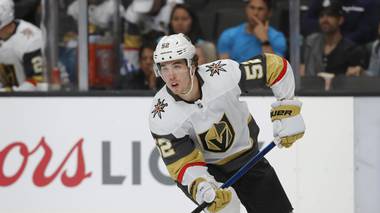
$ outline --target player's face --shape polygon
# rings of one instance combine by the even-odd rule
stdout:
[[[181,60],[177,60],[166,62],[161,63],[160,66],[161,66],[160,71],[161,75],[167,86],[174,94],[178,95],[183,94],[187,92],[191,86],[191,81],[189,69],[186,64],[186,61],[183,59],[179,59]]]
[[[191,28],[192,21],[190,16],[188,12],[185,9],[181,8],[177,8],[174,12],[172,17],[171,24],[174,32],[177,33],[182,33],[186,34],[190,32]]]

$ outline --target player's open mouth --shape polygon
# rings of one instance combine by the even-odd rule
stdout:
[[[171,86],[174,87],[178,86],[178,83],[171,83]]]

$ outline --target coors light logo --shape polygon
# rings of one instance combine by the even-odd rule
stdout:
[[[66,155],[63,160],[51,175],[46,175],[46,170],[53,156],[53,152],[49,145],[46,142],[44,136],[40,141],[37,146],[32,149],[22,142],[14,142],[8,145],[2,150],[0,152],[0,186],[9,186],[15,183],[22,175],[25,169],[28,165],[28,160],[33,157],[35,152],[42,149],[44,153],[33,173],[33,182],[35,186],[42,187],[46,186],[49,184],[59,175],[63,185],[70,187],[74,187],[78,185],[85,179],[91,177],[91,172],[86,172],[85,164],[85,160],[83,154],[83,139],[79,140]],[[7,156],[13,151],[19,150],[18,156],[21,158],[22,162],[21,164],[15,173],[7,176],[4,172],[5,164]],[[74,176],[68,176],[66,170],[64,170],[64,166],[69,159],[75,157],[75,153],[77,153],[76,160],[77,167]]]

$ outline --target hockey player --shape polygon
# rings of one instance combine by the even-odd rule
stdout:
[[[249,213],[289,213],[293,209],[282,187],[274,170],[265,158],[260,161],[247,173],[238,180],[231,188],[223,189],[217,188],[258,152],[257,137],[259,133],[259,129],[245,102],[238,101],[240,94],[248,88],[259,86],[270,86],[277,100],[272,105],[271,117],[273,122],[274,137],[278,138],[279,146],[289,147],[304,134],[305,128],[303,120],[300,114],[301,102],[294,98],[294,78],[292,69],[287,60],[274,54],[266,54],[257,56],[240,64],[232,60],[221,60],[198,66],[193,44],[182,34],[175,34],[161,38],[154,53],[155,73],[162,77],[166,84],[154,97],[152,109],[149,117],[150,129],[171,177],[178,185],[191,199],[199,204],[204,202],[211,203],[206,212],[234,213],[239,212],[239,202],[243,204]]]
[[[0,0],[0,91],[37,91],[43,80],[43,62],[41,54],[42,40],[41,30],[32,24],[22,20],[14,20],[14,4],[13,0]]]

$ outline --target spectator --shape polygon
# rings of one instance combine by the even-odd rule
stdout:
[[[119,84],[119,89],[142,90],[157,90],[161,88],[164,84],[161,78],[156,78],[155,74],[153,70],[153,54],[156,44],[152,42],[148,43],[143,43],[139,51],[139,62],[140,68],[138,71],[125,73],[127,74],[121,77],[121,80]]]
[[[360,52],[356,45],[351,41],[342,36],[340,28],[344,21],[343,12],[338,4],[333,4],[327,7],[324,7],[319,16],[319,24],[322,32],[310,35],[304,40],[303,52],[301,62],[301,69],[300,74],[303,75],[314,76],[321,72],[332,73],[336,75],[340,75],[344,74],[349,75],[359,75],[361,70],[360,68],[362,61]]]
[[[117,35],[113,33],[112,28],[114,25],[114,17],[117,11],[117,5],[120,16],[120,20],[122,20],[121,16],[125,11],[122,4],[116,5],[116,1],[112,0],[88,0],[88,23],[89,43],[89,70],[90,76],[89,84],[91,88],[109,88],[113,87],[112,80],[115,76],[110,75],[116,75],[118,67],[125,67],[134,68],[137,64],[137,59],[135,64],[130,62],[124,55],[122,43],[120,43],[120,48],[118,52],[109,48],[112,47],[116,48],[114,45],[118,38],[118,36],[122,37],[122,34]],[[77,83],[77,50],[78,46],[77,39],[77,32],[70,31],[65,33],[64,40],[64,46],[61,46],[60,51],[60,59],[63,63],[69,75],[69,78],[72,83]],[[79,10],[80,0],[74,0],[67,8],[67,14],[77,22],[80,14],[82,11]],[[108,57],[112,54],[114,51],[116,57]],[[104,75],[99,75],[99,73],[104,73],[108,73]],[[137,49],[135,56],[137,57]]]
[[[169,35],[178,33],[182,33],[186,35],[192,42],[193,43],[197,43],[202,40],[204,40],[204,38],[202,30],[197,16],[194,12],[194,11],[190,9],[190,7],[184,4],[177,4],[173,9],[171,15],[170,14],[169,31]]]
[[[247,18],[247,22],[223,31],[218,41],[217,48],[219,53],[219,57],[223,59],[230,58],[240,62],[247,60],[262,53],[275,53],[282,56],[285,54],[286,48],[286,40],[284,35],[270,26],[269,21],[271,13],[271,0],[249,0],[246,5],[245,10]]]
[[[345,21],[341,28],[341,31],[346,38],[358,44],[364,44],[371,41],[375,39],[376,35],[376,24],[379,17],[379,13],[378,13],[375,0],[311,0],[310,2],[308,11],[305,17],[302,21],[302,30],[303,34],[307,36],[312,33],[317,32],[319,27],[318,22],[318,16],[322,8],[327,6],[332,3],[337,4],[341,4],[344,12],[343,15]]]
[[[133,1],[124,14],[124,18],[125,18],[128,24],[128,33],[136,35],[137,34],[143,34],[148,32],[152,30],[161,32],[168,33],[168,26],[172,9],[175,5],[179,3],[183,3],[183,0],[133,0]]]
[[[153,40],[158,42],[161,36],[160,35],[164,35],[168,33],[168,27],[170,16],[171,11],[174,6],[178,3],[183,3],[183,0],[133,0],[131,4],[127,8],[123,16],[126,21],[125,31],[124,38],[124,50],[125,60],[128,66],[138,66],[138,50],[144,41],[141,41],[144,39],[143,36],[148,34],[153,35],[157,35]]]
[[[43,83],[43,62],[41,53],[42,43],[42,34],[40,29],[28,22],[21,20],[14,20],[14,4],[13,0],[0,0],[0,85],[1,91],[34,91],[46,89],[46,84]]]
[[[103,31],[109,30],[110,22],[112,21],[113,15],[115,12],[115,1],[111,0],[106,0],[100,3],[101,4],[97,4],[98,2],[93,0],[89,0],[88,10],[89,26],[89,33],[92,34],[103,34]],[[78,20],[79,12],[79,1],[75,0],[68,6],[67,10],[67,14],[74,18],[75,22],[76,21]],[[120,14],[124,14],[124,8],[121,4],[119,8]]]
[[[197,49],[198,60],[198,64],[208,63],[217,59],[216,50],[215,45],[211,42],[205,40],[203,34],[197,15],[194,12],[188,5],[182,4],[177,4],[173,9],[170,16],[169,31],[169,35],[173,34],[182,33],[189,37],[190,39],[195,45]]]
[[[374,41],[367,45],[370,53],[369,62],[369,66],[367,72],[368,75],[371,76],[380,76],[380,23],[379,21],[378,28],[378,38]]]

